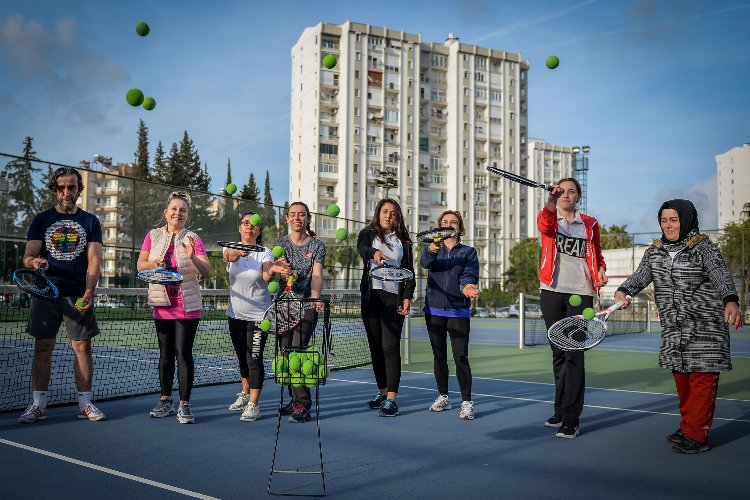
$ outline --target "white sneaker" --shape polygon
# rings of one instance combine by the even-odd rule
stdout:
[[[247,406],[249,399],[249,394],[243,393],[245,392],[241,392],[237,394],[236,401],[227,408],[231,411],[238,411],[242,410]]]
[[[172,400],[168,400],[160,399],[155,406],[149,413],[151,417],[157,418],[161,418],[176,414],[175,412]]]
[[[195,418],[191,411],[189,404],[180,404],[177,413],[177,420],[182,424],[192,424],[195,422]]]
[[[460,419],[467,420],[473,420],[474,416],[473,401],[463,401],[461,404],[461,410],[459,416]]]
[[[252,402],[248,402],[240,418],[241,421],[245,422],[249,422],[257,420],[262,416],[258,405]]]
[[[438,412],[445,410],[451,409],[452,407],[451,403],[450,403],[448,395],[440,395],[430,407],[429,406],[429,411]]]
[[[78,419],[87,419],[91,421],[101,421],[106,420],[106,415],[101,411],[92,403],[87,403],[84,407],[79,406],[78,415]]]
[[[47,415],[47,411],[46,407],[39,407],[32,403],[24,412],[18,419],[18,423],[32,423],[36,421],[46,419]]]

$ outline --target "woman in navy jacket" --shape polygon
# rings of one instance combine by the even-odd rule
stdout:
[[[476,297],[479,292],[477,285],[479,270],[478,258],[476,249],[460,243],[461,236],[464,232],[464,222],[459,212],[450,210],[442,213],[438,219],[439,227],[453,227],[456,231],[456,236],[445,240],[439,245],[433,242],[422,251],[421,266],[429,271],[424,311],[430,341],[434,358],[434,372],[439,395],[428,410],[438,412],[452,408],[448,395],[447,337],[449,335],[456,368],[456,375],[462,395],[462,402],[459,418],[466,420],[474,419],[473,402],[471,396],[472,377],[468,357],[471,299]]]
[[[369,273],[371,268],[384,263],[405,268],[413,271],[413,257],[412,244],[407,231],[399,204],[393,199],[383,199],[378,204],[370,224],[359,233],[357,244],[358,251],[364,262],[364,267],[361,284],[361,311],[372,359],[372,364],[378,391],[368,403],[368,408],[379,409],[379,416],[390,417],[398,415],[398,408],[396,402],[401,372],[400,340],[403,323],[410,310],[410,304],[416,285],[413,277],[405,282],[388,282],[371,279]]]

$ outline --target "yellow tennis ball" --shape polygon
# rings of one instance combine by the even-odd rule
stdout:
[[[273,281],[269,283],[268,284],[268,289],[269,293],[274,294],[278,292],[279,288],[279,284],[277,281]]]
[[[595,309],[591,308],[585,308],[582,314],[585,320],[592,320],[596,315]]]
[[[334,203],[334,204],[329,205],[327,208],[327,215],[331,216],[332,217],[337,217],[340,213],[340,209],[338,205]]]
[[[249,220],[252,226],[258,227],[261,225],[262,221],[262,217],[258,214],[256,213],[251,216]]]
[[[260,322],[260,329],[265,332],[267,332],[271,329],[272,325],[271,321],[267,319],[265,319]]]
[[[237,187],[236,184],[232,183],[228,183],[225,189],[225,190],[227,194],[232,195],[237,191]]]
[[[332,54],[327,54],[323,59],[323,65],[328,69],[332,69],[336,66],[337,62],[337,60],[336,56]]]
[[[284,255],[284,250],[282,246],[277,245],[272,248],[272,253],[274,257],[278,259],[279,258]]]
[[[78,308],[83,308],[87,306],[88,305],[88,301],[82,298],[78,298],[75,302],[75,307]]]
[[[554,56],[555,55],[551,55],[547,57],[545,62],[546,66],[550,69],[556,69],[559,65],[560,62],[558,57]]]
[[[150,111],[154,109],[156,105],[156,100],[152,97],[145,97],[142,104],[143,108]]]
[[[126,99],[129,104],[134,107],[140,106],[144,100],[144,95],[141,90],[136,88],[131,88],[126,94]]]
[[[569,297],[569,301],[570,305],[576,307],[581,305],[582,301],[582,299],[580,295],[574,294]]]
[[[325,366],[320,364],[318,374],[320,379],[324,379],[328,377],[330,372],[329,373],[329,369]]]
[[[135,30],[138,35],[143,37],[148,35],[150,31],[150,28],[148,24],[144,22],[139,22],[136,26]]]
[[[346,240],[348,236],[348,232],[346,228],[338,228],[336,231],[336,238],[341,241]]]

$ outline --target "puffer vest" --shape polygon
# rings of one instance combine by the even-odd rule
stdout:
[[[174,252],[177,262],[177,271],[183,275],[183,281],[180,288],[183,301],[184,313],[202,309],[202,297],[198,279],[198,272],[186,254],[182,242],[187,237],[197,238],[197,234],[184,228],[175,236],[174,247]],[[148,261],[163,260],[171,240],[171,235],[164,226],[150,231],[151,245]],[[148,305],[155,306],[169,306],[170,302],[164,285],[150,283],[148,293]]]

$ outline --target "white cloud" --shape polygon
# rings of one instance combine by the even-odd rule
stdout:
[[[702,230],[712,230],[718,227],[718,212],[716,174],[695,182],[687,189],[669,187],[661,189],[656,195],[651,207],[637,220],[630,226],[628,226],[628,230],[634,232],[659,232],[657,219],[658,209],[665,201],[678,198],[690,200],[695,206],[698,213],[699,225]]]

